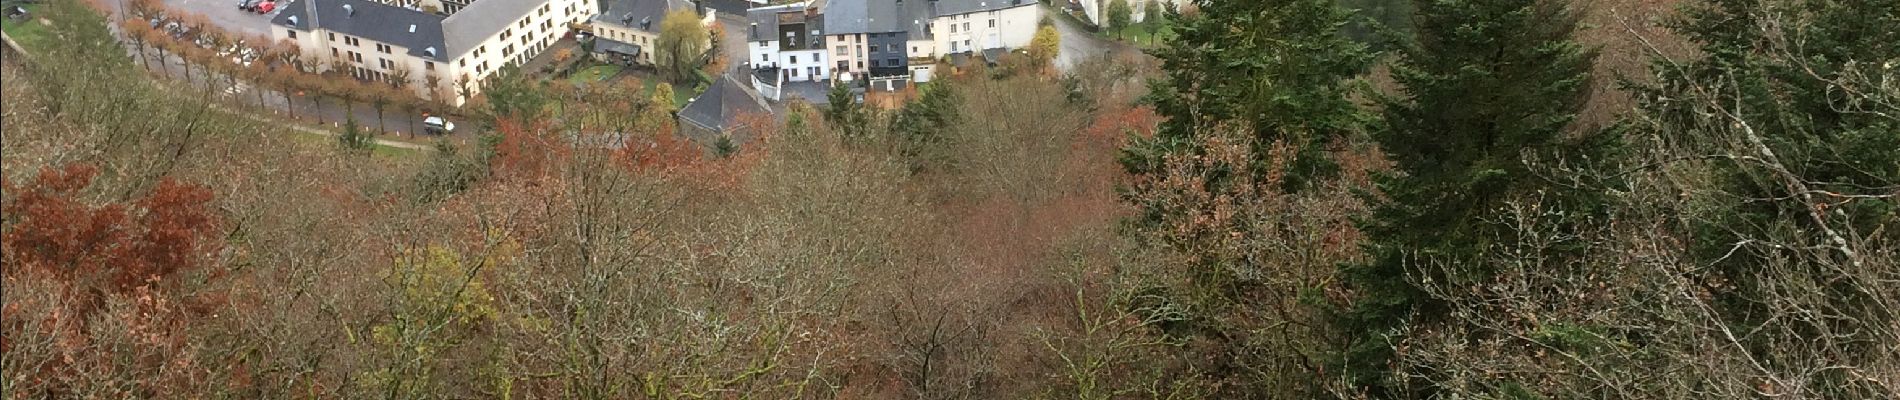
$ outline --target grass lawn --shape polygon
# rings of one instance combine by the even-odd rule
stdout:
[[[39,4],[26,4],[22,6],[29,12],[30,17],[22,20],[16,20],[9,18],[0,18],[0,30],[4,31],[8,37],[19,43],[22,47],[30,49],[39,46],[46,38],[48,28],[40,23],[38,16]]]
[[[673,85],[674,93],[674,104],[676,108],[682,107],[696,95],[692,87],[684,87],[678,84]],[[642,81],[644,92],[650,95],[654,90],[658,83],[663,81],[656,77],[648,77]]]
[[[623,68],[617,65],[596,65],[584,69],[571,74],[568,78],[570,82],[576,84],[598,82],[617,75]]]
[[[1156,47],[1170,39],[1173,35],[1171,24],[1165,21],[1159,22],[1146,22],[1129,25],[1119,30],[1114,30],[1107,33],[1109,37],[1127,41],[1139,47],[1150,48]]]

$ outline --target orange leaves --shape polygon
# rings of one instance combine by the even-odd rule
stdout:
[[[0,207],[11,218],[0,235],[0,244],[7,248],[5,258],[8,275],[28,272],[48,274],[66,281],[100,278],[116,291],[128,290],[145,282],[200,265],[207,253],[216,249],[217,219],[207,207],[212,198],[210,191],[201,186],[178,183],[168,178],[161,181],[151,193],[128,206],[123,204],[91,205],[80,200],[81,191],[90,185],[97,172],[92,166],[76,164],[60,169],[44,169],[33,182],[21,187],[7,185],[6,190],[15,194]]]
[[[571,152],[571,148],[558,137],[557,132],[546,119],[524,121],[514,118],[503,118],[497,121],[497,130],[503,137],[498,146],[495,163],[495,175],[506,178],[537,179],[549,176],[559,164],[564,161]]]

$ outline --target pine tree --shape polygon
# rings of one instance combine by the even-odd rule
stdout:
[[[1688,238],[1697,263],[1709,267],[1699,280],[1719,283],[1706,288],[1727,325],[1751,327],[1751,333],[1738,341],[1776,373],[1804,367],[1798,357],[1819,356],[1836,366],[1810,376],[1829,398],[1867,398],[1881,390],[1845,371],[1891,349],[1895,339],[1887,329],[1900,315],[1877,304],[1892,295],[1856,277],[1888,275],[1868,259],[1880,233],[1900,228],[1900,201],[1893,196],[1900,183],[1900,120],[1870,110],[1900,104],[1900,91],[1877,83],[1900,74],[1900,0],[1790,1],[1716,0],[1689,10],[1675,29],[1698,45],[1703,58],[1685,61],[1658,60],[1659,82],[1640,91],[1647,128],[1661,146],[1691,154],[1659,154],[1657,163],[1710,178],[1692,191],[1717,195],[1685,196]],[[1796,320],[1779,317],[1792,308],[1817,311]],[[1788,287],[1800,287],[1799,303],[1786,301]],[[1678,159],[1709,160],[1686,165]],[[1785,348],[1798,344],[1804,351],[1790,352]]]
[[[1336,140],[1360,129],[1364,116],[1349,99],[1349,80],[1369,68],[1370,56],[1365,47],[1339,35],[1348,13],[1329,0],[1272,0],[1268,1],[1201,1],[1197,18],[1183,18],[1178,11],[1170,10],[1166,19],[1174,22],[1175,40],[1157,52],[1167,76],[1151,84],[1153,92],[1148,99],[1166,119],[1152,138],[1137,140],[1124,150],[1120,162],[1129,173],[1139,176],[1159,173],[1168,154],[1203,154],[1204,136],[1222,125],[1233,124],[1255,134],[1254,146],[1266,147],[1283,141],[1298,150],[1283,188],[1291,192],[1334,173],[1336,167],[1324,154]],[[1271,154],[1263,148],[1253,154]]]
[[[962,119],[959,110],[959,100],[946,81],[937,81],[921,86],[919,99],[907,104],[891,117],[890,130],[898,150],[909,160],[913,171],[948,167],[951,161],[945,152],[948,130]]]
[[[839,129],[849,138],[861,138],[868,128],[869,112],[862,104],[857,101],[856,96],[847,84],[839,83],[834,83],[827,96],[828,105],[823,114],[827,122]]]
[[[1571,40],[1579,17],[1560,0],[1417,0],[1416,35],[1401,46],[1392,77],[1403,86],[1401,95],[1380,99],[1385,121],[1373,135],[1396,169],[1376,178],[1383,196],[1369,199],[1377,205],[1372,217],[1361,224],[1368,237],[1369,263],[1346,266],[1342,272],[1358,298],[1339,321],[1353,342],[1344,357],[1344,369],[1353,383],[1382,396],[1398,396],[1399,376],[1386,376],[1395,349],[1386,335],[1409,322],[1415,327],[1447,322],[1444,308],[1418,290],[1410,280],[1421,277],[1446,282],[1480,284],[1488,281],[1489,247],[1514,229],[1497,219],[1508,202],[1540,200],[1581,214],[1602,213],[1601,190],[1553,184],[1546,167],[1530,160],[1562,160],[1567,164],[1599,160],[1614,149],[1613,134],[1571,135],[1568,127],[1586,99],[1594,52]]]

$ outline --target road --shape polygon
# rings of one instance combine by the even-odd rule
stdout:
[[[1112,41],[1092,33],[1072,19],[1051,15],[1049,19],[1054,22],[1060,37],[1060,51],[1055,61],[1058,70],[1066,73],[1087,62],[1095,61],[1112,53],[1140,51],[1129,45]],[[1045,6],[1044,13],[1061,13],[1060,9]]]
[[[237,9],[238,0],[159,0],[169,8],[203,15],[208,21],[226,31],[242,35],[268,38],[271,27],[269,22],[281,9],[268,14],[258,14]],[[105,0],[100,2],[109,8],[117,15],[125,7],[128,0]]]

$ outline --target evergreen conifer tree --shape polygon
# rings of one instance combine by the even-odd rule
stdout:
[[[1594,53],[1572,40],[1579,18],[1562,0],[1417,0],[1416,34],[1400,46],[1392,77],[1403,86],[1399,95],[1380,99],[1385,119],[1373,136],[1394,165],[1394,171],[1376,177],[1383,196],[1370,196],[1376,211],[1361,226],[1368,236],[1368,263],[1344,266],[1342,273],[1358,298],[1339,318],[1352,343],[1343,356],[1344,370],[1353,383],[1381,397],[1410,397],[1419,393],[1398,393],[1402,377],[1390,376],[1396,330],[1409,322],[1414,328],[1452,322],[1443,307],[1416,288],[1414,278],[1475,285],[1489,282],[1492,245],[1513,236],[1500,211],[1513,202],[1546,204],[1584,217],[1604,211],[1601,187],[1554,184],[1552,163],[1571,165],[1599,161],[1615,149],[1614,133],[1583,135],[1571,133],[1570,124],[1586,99]]]
[[[1882,275],[1866,257],[1880,257],[1860,246],[1877,247],[1879,233],[1900,228],[1900,200],[1893,197],[1900,186],[1900,121],[1892,114],[1900,100],[1900,90],[1881,86],[1900,77],[1900,0],[1800,0],[1781,2],[1754,0],[1716,0],[1690,9],[1675,29],[1698,45],[1702,58],[1684,61],[1658,60],[1659,82],[1640,90],[1641,111],[1658,146],[1689,154],[1659,154],[1655,163],[1706,178],[1685,189],[1686,236],[1697,264],[1707,265],[1707,292],[1726,325],[1752,327],[1737,343],[1777,372],[1804,367],[1798,357],[1821,355],[1837,365],[1862,365],[1890,350],[1894,339],[1884,328],[1900,317],[1896,311],[1878,306],[1893,295],[1857,277]],[[1826,398],[1862,398],[1882,390],[1847,373],[1852,367],[1828,368],[1811,376]],[[1802,287],[1798,305],[1783,301],[1789,287]],[[1800,318],[1783,318],[1787,309],[1823,310]],[[1787,346],[1804,345],[1804,352],[1790,353]],[[1712,194],[1689,197],[1689,191]]]
[[[1290,192],[1333,173],[1336,167],[1324,153],[1337,139],[1357,131],[1365,118],[1349,98],[1349,80],[1368,69],[1371,57],[1364,47],[1339,34],[1349,15],[1332,0],[1199,1],[1197,17],[1183,18],[1175,9],[1165,18],[1174,22],[1175,40],[1155,54],[1163,63],[1164,77],[1153,83],[1149,99],[1165,119],[1153,138],[1139,139],[1126,148],[1120,159],[1126,171],[1138,176],[1160,172],[1165,156],[1203,154],[1204,136],[1227,123],[1255,133],[1257,149],[1283,141],[1298,150],[1283,188]],[[1264,157],[1269,151],[1255,151]]]

